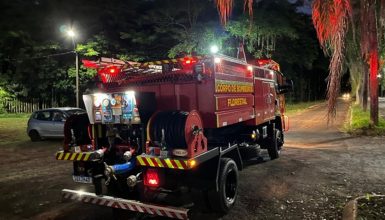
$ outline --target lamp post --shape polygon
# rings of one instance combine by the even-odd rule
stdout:
[[[75,91],[76,95],[76,107],[79,107],[79,71],[78,54],[76,50],[75,37],[75,32],[71,29],[67,32],[68,36],[70,36],[71,37],[74,49],[75,56],[76,58],[75,62],[76,66],[76,87]]]

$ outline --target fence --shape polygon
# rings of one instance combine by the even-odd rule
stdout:
[[[48,103],[43,101],[39,104],[39,100],[35,100],[33,99],[27,102],[25,101],[21,101],[17,99],[6,99],[4,100],[0,100],[0,114],[1,112],[2,111],[8,113],[30,113],[36,110],[45,108],[50,107],[51,107]]]

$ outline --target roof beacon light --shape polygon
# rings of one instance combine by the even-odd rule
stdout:
[[[215,57],[214,60],[215,63],[219,64],[221,61],[222,60],[218,57]]]
[[[212,45],[210,49],[211,53],[216,54],[219,50],[218,46],[217,45],[213,45],[213,47]]]

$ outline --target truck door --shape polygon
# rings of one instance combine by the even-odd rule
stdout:
[[[264,121],[266,121],[271,120],[274,116],[275,112],[275,96],[274,83],[272,82],[266,81],[262,83],[263,91],[263,101],[264,99],[263,107],[263,111]]]

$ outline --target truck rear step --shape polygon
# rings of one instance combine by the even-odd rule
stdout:
[[[152,204],[143,203],[138,201],[133,200],[129,200],[107,196],[99,196],[93,193],[86,192],[66,189],[62,189],[62,199],[68,199],[75,200],[87,203],[115,208],[154,215],[172,218],[179,219],[188,219],[188,209],[167,206],[163,206]]]

